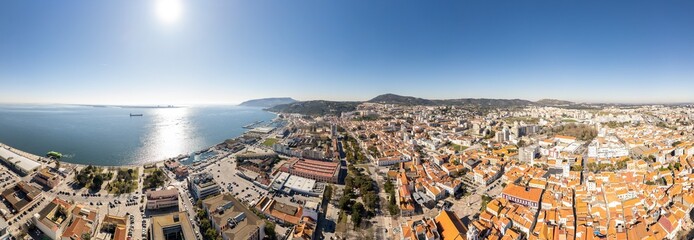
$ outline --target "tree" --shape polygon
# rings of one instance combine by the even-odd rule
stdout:
[[[393,192],[390,192],[389,199],[388,209],[391,215],[395,215],[398,214],[399,210],[399,208],[397,204],[396,203],[395,194],[394,190]]]
[[[88,233],[84,233],[81,235],[81,239],[84,240],[91,240],[91,235]]]
[[[384,185],[384,189],[386,193],[389,193],[394,190],[394,186],[392,182],[393,181],[388,180]]]
[[[352,210],[353,215],[355,212],[363,212],[365,210],[363,204],[360,202],[356,202],[354,205],[353,203]]]
[[[325,201],[329,202],[331,200],[332,196],[332,189],[333,189],[332,185],[327,185],[325,189],[323,197],[323,201]]]
[[[91,183],[90,189],[94,191],[98,191],[101,190],[101,187],[103,183],[103,177],[100,175],[102,174],[97,174],[92,180],[92,185]]]
[[[391,215],[395,215],[399,212],[399,208],[397,204],[396,203],[395,194],[394,190],[393,192],[391,192],[389,196],[389,200],[388,209]]]
[[[203,229],[207,229],[211,227],[211,225],[209,219],[205,218],[201,220],[200,221],[200,228]]]
[[[84,173],[84,170],[82,170],[74,176],[75,180],[80,184],[78,185],[84,186],[88,183],[89,179],[89,175]]]
[[[277,239],[276,233],[275,230],[275,225],[274,223],[270,221],[266,221],[265,230],[266,237],[267,237],[271,240]]]
[[[364,208],[362,204],[358,202],[352,206],[352,212],[351,219],[354,224],[355,228],[358,228],[360,225],[362,218],[362,213],[364,210]]]
[[[145,178],[144,183],[143,182],[144,188],[156,188],[164,185],[165,181],[163,170],[157,169],[154,171]]]
[[[196,215],[198,219],[205,219],[205,216],[206,214],[204,210],[201,209],[197,211]]]
[[[205,232],[205,239],[216,239],[217,235],[217,231],[213,228],[208,228]]]
[[[368,192],[362,196],[362,200],[363,199],[365,203],[367,208],[371,210],[375,209],[377,205],[378,200],[378,196],[373,192]]]
[[[348,195],[344,195],[339,199],[338,206],[339,208],[345,210],[349,209],[349,205],[351,201],[351,200]]]

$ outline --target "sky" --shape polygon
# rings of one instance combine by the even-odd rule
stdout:
[[[516,98],[532,100],[550,98],[583,102],[663,103],[694,101],[694,1],[590,1],[517,1],[479,1],[341,0],[251,1],[219,0],[196,1],[174,0],[118,0],[108,1],[78,0],[58,1],[8,0],[0,4],[0,103],[157,104],[231,104],[262,97],[292,97],[299,100],[367,100],[385,92],[435,99],[462,98]]]

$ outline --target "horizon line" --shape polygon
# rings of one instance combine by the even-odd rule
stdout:
[[[64,105],[87,106],[127,107],[144,107],[167,106],[181,107],[190,106],[221,105],[235,105],[237,106],[246,101],[270,98],[283,98],[281,97],[261,97],[248,99],[238,102],[191,102],[169,103],[164,104],[160,103],[95,103],[73,102],[31,102],[9,101],[0,101],[0,105]],[[502,100],[523,100],[533,102],[537,102],[541,100],[550,100],[567,101],[576,104],[600,104],[635,105],[679,105],[694,104],[694,101],[646,101],[640,102],[618,101],[576,101],[553,98],[541,98],[537,100],[532,100],[521,98],[501,98],[483,97],[479,98],[475,97],[449,98],[431,98],[415,97],[418,98],[428,100],[444,100],[467,99],[479,99]],[[362,100],[348,100],[326,99],[308,99],[300,100],[293,97],[288,97],[298,102],[315,101],[353,102],[367,102],[373,98]],[[393,94],[404,97],[414,97],[412,96]]]

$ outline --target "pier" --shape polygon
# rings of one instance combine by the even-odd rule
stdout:
[[[243,128],[248,129],[252,129],[259,125],[260,124],[264,122],[265,121],[259,120],[257,121],[256,121],[250,124],[243,126]]]

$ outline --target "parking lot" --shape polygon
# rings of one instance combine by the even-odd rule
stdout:
[[[256,203],[261,197],[266,195],[267,191],[257,186],[250,181],[242,178],[236,174],[236,159],[228,157],[216,162],[208,167],[209,171],[214,177],[216,181],[222,189],[222,193],[230,193],[242,202],[251,203]]]
[[[230,193],[243,202],[249,203],[255,203],[263,196],[267,194],[267,191],[255,185],[251,182],[236,175],[236,167],[235,160],[232,156],[228,156],[221,158],[214,158],[210,159],[205,163],[192,168],[190,175],[202,172],[208,172],[213,175],[215,181],[220,187],[222,194],[226,193]],[[186,212],[194,226],[195,231],[198,239],[202,239],[198,229],[199,222],[197,222],[195,208],[195,201],[188,190],[188,184],[186,179],[179,181],[175,180],[170,184],[179,190],[179,201],[180,211]]]

